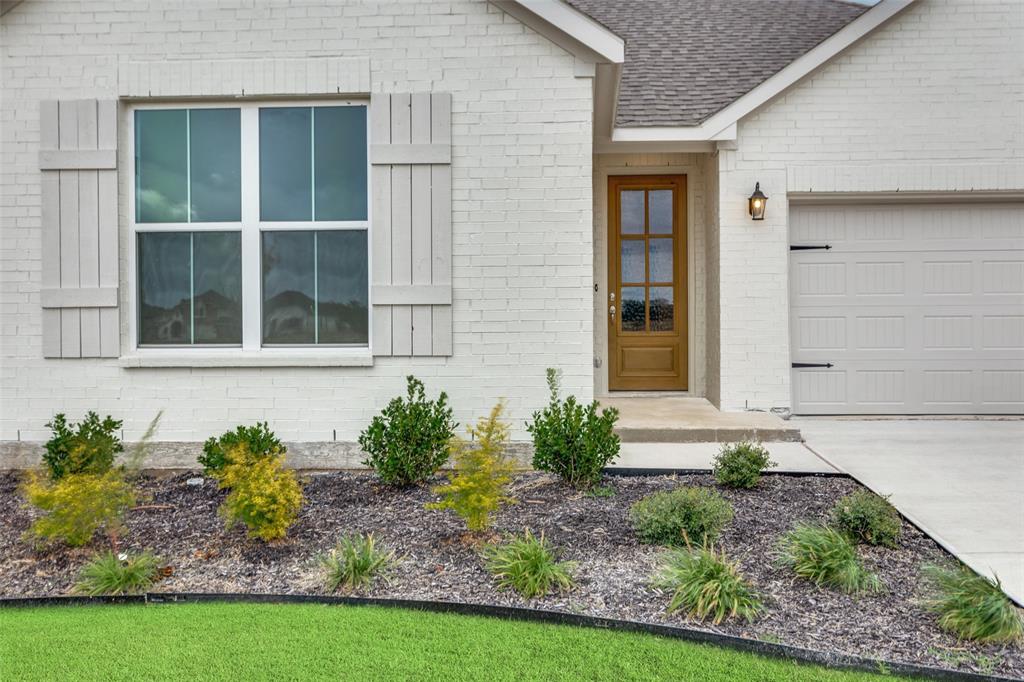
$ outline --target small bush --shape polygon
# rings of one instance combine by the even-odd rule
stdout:
[[[103,474],[67,473],[56,481],[50,481],[35,472],[30,473],[22,488],[29,503],[45,513],[31,525],[30,534],[43,541],[62,541],[71,546],[81,546],[87,544],[99,529],[114,537],[121,526],[127,509],[135,504],[136,497],[131,485],[123,477],[119,471],[111,470]]]
[[[653,586],[673,591],[667,612],[672,613],[684,608],[689,617],[701,620],[710,620],[716,625],[729,618],[740,617],[751,623],[763,607],[760,598],[741,574],[738,564],[729,561],[724,551],[717,551],[711,545],[700,548],[689,547],[670,551],[665,558],[661,571],[655,578]]]
[[[302,491],[294,472],[283,467],[283,456],[253,456],[242,443],[228,452],[227,463],[219,477],[219,487],[230,490],[222,505],[221,511],[229,527],[241,522],[248,528],[249,536],[268,541],[284,538],[288,529],[296,520],[303,501]]]
[[[97,413],[90,411],[78,425],[68,423],[64,414],[58,414],[46,426],[52,430],[52,437],[45,445],[43,461],[49,472],[51,479],[55,481],[69,474],[103,474],[112,468],[115,457],[125,449],[117,433],[122,428],[122,421],[112,419],[109,415],[101,421]]]
[[[324,575],[324,581],[327,591],[334,592],[340,588],[349,591],[369,586],[375,577],[385,571],[395,563],[394,553],[381,550],[376,546],[373,534],[363,535],[344,536],[328,554],[321,556],[318,560]]]
[[[721,530],[733,517],[732,507],[717,491],[705,488],[681,487],[674,490],[654,493],[635,503],[629,513],[630,520],[641,542],[671,546],[681,546],[691,541],[702,544],[713,542]]]
[[[832,510],[832,522],[835,527],[849,535],[854,541],[895,548],[901,531],[901,520],[899,514],[886,498],[874,494],[866,490],[859,490],[840,499]]]
[[[881,591],[883,587],[878,577],[863,567],[857,555],[855,547],[843,533],[827,526],[799,524],[780,540],[781,562],[793,569],[798,576],[811,581],[820,586],[833,587],[850,594]]]
[[[977,574],[966,568],[948,569],[935,566],[929,566],[924,569],[931,593],[925,603],[928,609],[938,614],[940,627],[954,634],[960,639],[987,642],[1007,643],[1018,641],[1024,636],[1024,623],[1019,612],[1002,590],[999,582]]]
[[[427,400],[422,382],[410,375],[407,379],[407,398],[395,397],[359,436],[359,444],[369,456],[363,463],[377,471],[384,482],[390,485],[405,486],[423,482],[438,471],[448,458],[448,444],[457,425],[453,420],[446,393],[441,392],[437,400]]]
[[[96,557],[83,567],[74,589],[76,593],[89,596],[137,594],[147,591],[158,578],[159,560],[148,552],[136,555],[126,555],[123,559],[114,553],[108,551]]]
[[[560,400],[558,371],[548,368],[547,381],[550,393],[550,401],[547,407],[533,414],[533,420],[526,426],[532,436],[534,449],[533,468],[554,473],[570,485],[578,487],[589,487],[600,481],[602,470],[618,457],[620,447],[619,436],[613,432],[619,412],[613,408],[604,409],[598,415],[596,400],[585,407],[572,395],[564,401]]]
[[[435,488],[434,493],[442,496],[442,501],[425,505],[429,509],[451,509],[466,521],[468,530],[472,532],[481,532],[490,527],[490,515],[503,504],[513,502],[512,498],[505,494],[505,489],[510,481],[514,465],[505,453],[509,435],[509,426],[501,420],[503,405],[500,401],[486,418],[480,419],[477,425],[468,427],[471,442],[455,437],[450,444],[450,453],[455,462],[455,472],[449,476],[449,483]]]
[[[215,478],[228,464],[227,454],[236,446],[244,444],[248,453],[254,457],[272,457],[285,454],[286,450],[280,441],[270,429],[267,423],[263,422],[252,426],[239,425],[235,431],[229,431],[218,437],[211,437],[204,443],[203,452],[198,458],[198,462],[203,466],[204,474]]]
[[[543,534],[538,538],[528,530],[521,536],[514,536],[486,553],[487,568],[498,580],[499,587],[513,589],[527,599],[543,596],[551,592],[566,592],[574,586],[572,575],[575,563],[557,561],[557,553],[544,538]]]
[[[713,472],[716,479],[721,485],[734,488],[754,488],[759,481],[764,470],[777,464],[770,459],[769,451],[759,444],[744,441],[739,443],[723,445],[720,451],[715,457],[713,465]]]

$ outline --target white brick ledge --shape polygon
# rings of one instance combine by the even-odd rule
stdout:
[[[118,95],[123,98],[184,97],[365,94],[371,91],[369,58],[315,58],[207,60],[165,60],[139,61],[124,59],[120,61],[118,71]]]
[[[117,363],[123,368],[228,368],[251,367],[368,367],[373,365],[373,357],[368,349],[330,351],[320,349],[306,353],[298,351],[263,351],[246,353],[238,349],[230,349],[222,352],[213,350],[197,351],[182,350],[177,352],[157,351],[142,351],[120,357]]]

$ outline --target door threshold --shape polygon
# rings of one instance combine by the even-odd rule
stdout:
[[[696,398],[701,397],[687,391],[646,391],[615,390],[606,392],[604,395],[596,396],[596,398],[634,398],[685,397]]]

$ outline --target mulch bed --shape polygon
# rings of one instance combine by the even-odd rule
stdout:
[[[754,491],[720,490],[734,506],[735,517],[718,541],[765,597],[769,608],[758,620],[712,626],[665,613],[668,596],[648,586],[662,549],[637,543],[627,518],[629,506],[647,494],[684,485],[715,486],[710,475],[607,477],[604,483],[615,491],[611,497],[594,497],[569,489],[547,474],[529,473],[516,476],[511,493],[519,501],[495,516],[495,532],[508,533],[528,528],[544,535],[563,550],[562,558],[576,562],[577,587],[571,593],[527,601],[510,592],[497,590],[480,557],[479,546],[466,540],[463,523],[451,512],[425,511],[423,504],[434,499],[428,488],[396,490],[381,486],[372,473],[334,472],[307,476],[305,507],[286,540],[269,545],[247,539],[243,528],[226,531],[217,511],[223,495],[210,480],[197,487],[186,483],[194,474],[145,476],[139,483],[147,506],[130,513],[122,543],[126,549],[154,551],[174,572],[154,589],[161,591],[194,592],[319,593],[315,556],[329,549],[342,533],[369,532],[403,559],[385,581],[360,595],[532,607],[605,617],[692,627],[802,647],[977,672],[1024,677],[1024,651],[1018,646],[964,644],[937,628],[934,616],[919,607],[921,564],[949,562],[949,556],[928,537],[906,523],[898,550],[860,547],[864,563],[879,574],[888,589],[883,594],[851,597],[801,581],[775,563],[776,540],[798,520],[825,520],[834,502],[859,486],[848,478],[766,476]],[[69,593],[79,568],[98,548],[34,548],[22,538],[33,517],[17,493],[18,475],[0,472],[0,597],[51,596]]]

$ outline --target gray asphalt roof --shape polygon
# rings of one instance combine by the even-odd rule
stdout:
[[[696,125],[721,110],[866,11],[869,7],[839,0],[565,0],[625,40],[625,60],[620,87],[616,125],[624,127]]]

